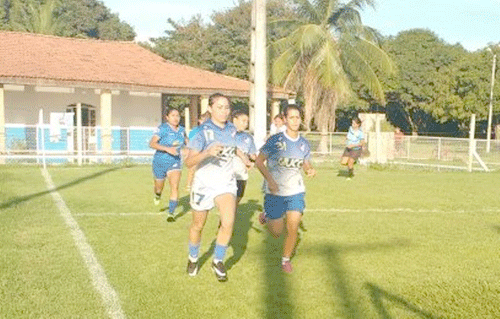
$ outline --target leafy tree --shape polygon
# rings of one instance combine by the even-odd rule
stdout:
[[[295,10],[300,19],[283,19],[272,21],[270,25],[286,26],[291,30],[290,34],[276,42],[274,48],[279,54],[273,64],[272,73],[274,83],[293,89],[303,94],[305,101],[305,124],[309,127],[311,119],[315,120],[323,134],[320,150],[326,148],[327,139],[326,132],[335,128],[335,114],[338,105],[349,101],[352,96],[351,81],[357,81],[363,84],[375,98],[383,103],[384,99],[383,89],[377,75],[377,71],[392,71],[392,62],[378,44],[379,36],[375,31],[362,25],[359,11],[365,7],[374,5],[374,0],[353,0],[346,3],[341,3],[336,0],[324,0],[311,2],[307,0],[293,0]]]
[[[51,34],[63,36],[78,37],[88,37],[115,40],[133,40],[135,37],[135,33],[130,25],[124,22],[120,21],[117,15],[112,13],[101,1],[93,0],[2,0],[2,9],[0,9],[0,19],[3,15],[3,23],[0,21],[0,28],[9,30]]]

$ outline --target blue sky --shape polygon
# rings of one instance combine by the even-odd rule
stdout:
[[[401,31],[416,28],[425,28],[433,31],[441,38],[450,44],[461,43],[467,50],[474,51],[494,42],[500,42],[500,0],[433,0],[377,0],[375,10],[367,7],[362,13],[363,23],[377,29],[384,35],[395,35]],[[133,26],[138,36],[137,40],[146,40],[151,37],[158,37],[168,28],[167,18],[171,18],[175,21],[187,20],[194,15],[201,14],[208,21],[211,13],[233,7],[239,2],[235,0],[218,0],[214,1],[202,0],[104,0],[105,5],[110,8],[112,12],[118,13],[121,19],[126,21]]]

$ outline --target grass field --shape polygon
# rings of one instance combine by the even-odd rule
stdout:
[[[306,231],[302,232],[297,254],[293,261],[295,272],[286,276],[279,269],[281,242],[270,239],[257,220],[257,213],[262,207],[260,188],[261,179],[254,171],[237,217],[232,245],[228,252],[229,282],[218,283],[208,265],[217,225],[217,212],[211,214],[205,228],[201,253],[202,267],[198,276],[190,279],[185,272],[187,257],[187,229],[190,222],[187,192],[183,190],[176,223],[165,223],[165,213],[152,204],[152,178],[149,166],[91,166],[85,167],[49,167],[48,171],[59,193],[84,236],[111,287],[116,291],[123,314],[130,318],[500,318],[498,302],[500,294],[500,198],[498,188],[500,173],[437,172],[358,168],[356,177],[350,181],[338,176],[338,167],[319,167],[317,178],[307,181],[307,210],[304,217]],[[101,295],[94,287],[92,276],[77,247],[80,239],[76,240],[49,192],[39,167],[0,167],[0,318],[105,318],[110,315]]]

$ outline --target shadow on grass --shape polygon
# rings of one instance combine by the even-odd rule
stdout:
[[[178,199],[178,205],[176,209],[178,211],[176,215],[175,216],[175,220],[181,218],[189,212],[191,208],[190,205],[190,199],[189,195],[186,195]],[[164,212],[167,211],[167,213],[169,208],[168,205],[160,209],[160,212]],[[180,207],[180,212],[179,210]]]
[[[5,202],[0,204],[0,210],[3,209],[9,208],[16,205],[20,204],[38,197],[46,195],[54,191],[57,191],[71,187],[92,179],[99,177],[106,174],[123,168],[127,168],[132,166],[125,166],[121,167],[115,167],[103,170],[99,172],[83,177],[77,179],[68,183],[58,186],[54,189],[49,189],[45,191],[39,192],[24,196],[16,197]]]
[[[435,319],[439,318],[426,311],[421,309],[417,306],[412,304],[403,298],[394,294],[392,294],[382,289],[376,285],[371,283],[366,283],[365,286],[369,291],[373,304],[381,318],[386,319],[391,319],[396,317],[391,316],[384,305],[384,301],[389,302],[406,310],[412,313],[416,316],[420,318],[431,319]]]
[[[492,225],[492,227],[496,232],[500,234],[500,225]]]
[[[252,218],[256,211],[260,211],[264,208],[259,204],[257,200],[251,199],[246,202],[245,204],[241,204],[238,206],[233,229],[233,235],[229,245],[233,248],[233,255],[227,260],[226,265],[227,268],[230,269],[237,263],[238,263],[243,256],[247,248],[250,228],[260,232],[259,228],[253,227]]]
[[[266,305],[265,314],[265,318],[270,319],[290,319],[294,317],[294,307],[293,302],[290,298],[289,291],[291,288],[287,276],[293,276],[293,274],[289,275],[285,274],[281,268],[282,247],[283,243],[283,236],[276,239],[268,233],[265,242],[265,249],[264,262],[265,268],[264,281],[266,285],[264,296],[264,304]]]
[[[339,177],[347,177],[345,178],[349,177],[349,173],[348,170],[344,169],[339,169],[337,175]]]

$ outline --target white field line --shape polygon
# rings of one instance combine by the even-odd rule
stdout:
[[[485,213],[489,212],[500,213],[500,208],[469,209],[452,209],[448,210],[432,209],[423,209],[401,208],[367,208],[361,209],[339,208],[327,208],[323,209],[306,209],[305,213],[317,213],[321,212],[332,213],[360,213],[364,212],[381,213],[461,213],[472,212]],[[160,216],[167,215],[167,212],[140,212],[116,213],[112,212],[106,213],[78,213],[73,215],[77,217],[128,217],[151,216]]]
[[[126,318],[126,317],[121,307],[119,298],[117,293],[110,284],[102,266],[99,263],[83,232],[80,228],[60,194],[58,193],[49,173],[46,169],[42,169],[42,174],[54,201],[60,212],[60,214],[69,228],[74,241],[82,257],[85,264],[89,270],[94,287],[101,296],[108,314],[111,318],[115,319]]]

